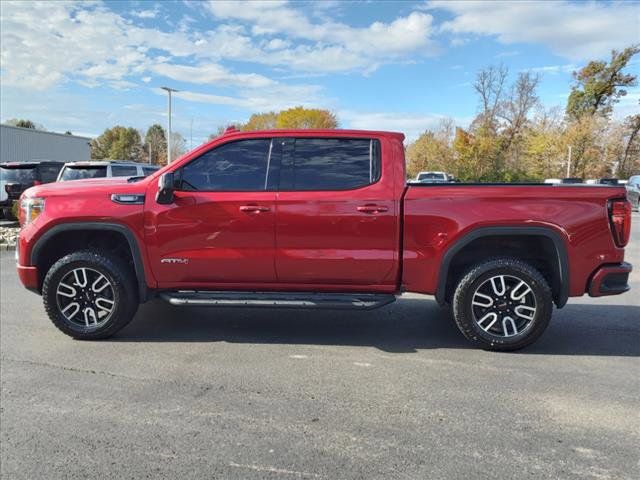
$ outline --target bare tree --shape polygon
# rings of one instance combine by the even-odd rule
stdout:
[[[510,149],[515,139],[521,134],[523,129],[527,124],[530,112],[539,103],[539,98],[536,92],[537,87],[540,81],[540,75],[529,72],[521,72],[516,81],[512,86],[508,98],[501,105],[497,115],[506,123],[505,134],[505,141],[503,145],[503,150],[506,151]]]
[[[503,99],[504,90],[506,79],[508,75],[508,69],[503,65],[497,66],[490,66],[477,72],[476,80],[473,86],[480,97],[482,111],[480,115],[483,124],[492,128],[496,126],[497,115]]]

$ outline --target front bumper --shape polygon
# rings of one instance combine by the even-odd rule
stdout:
[[[626,292],[630,289],[628,282],[629,275],[632,270],[632,265],[626,262],[602,266],[598,268],[592,276],[589,286],[588,292],[590,296],[595,297],[620,294]]]
[[[17,267],[18,276],[20,280],[24,287],[32,291],[37,292],[39,287],[38,283],[38,274],[37,267],[31,266],[23,266],[18,264]]]

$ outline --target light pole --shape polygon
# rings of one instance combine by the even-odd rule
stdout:
[[[167,146],[167,161],[168,165],[172,161],[171,156],[171,118],[172,114],[171,110],[172,106],[172,92],[176,92],[180,91],[169,87],[164,86],[160,88],[168,92],[168,123]]]

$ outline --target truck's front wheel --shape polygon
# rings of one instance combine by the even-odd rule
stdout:
[[[76,339],[89,340],[107,338],[128,324],[135,314],[138,306],[137,291],[132,271],[125,263],[114,255],[106,255],[98,251],[87,250],[72,253],[58,260],[49,270],[44,278],[42,294],[46,311],[54,325],[63,332]]]
[[[506,351],[519,349],[529,345],[539,338],[549,323],[553,307],[551,290],[545,279],[535,268],[524,262],[514,258],[495,258],[477,264],[466,273],[457,286],[453,299],[453,311],[456,324],[466,338],[485,349]]]

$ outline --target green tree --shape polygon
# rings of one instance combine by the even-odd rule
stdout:
[[[14,126],[24,128],[32,129],[36,129],[36,124],[30,120],[26,119],[10,119],[5,122],[6,125]]]
[[[574,73],[575,84],[572,88],[567,105],[567,113],[570,118],[575,120],[584,115],[592,115],[599,114],[607,117],[611,114],[614,104],[618,102],[620,97],[626,95],[626,87],[637,86],[637,75],[623,73],[632,57],[640,51],[640,45],[633,45],[620,52],[613,50],[611,54],[611,59],[608,63],[604,61],[591,61],[585,67]]]
[[[91,140],[91,158],[96,159],[138,160],[139,160],[142,153],[142,147],[140,134],[136,129],[131,127],[116,126],[105,130],[98,138]]]
[[[165,130],[160,124],[152,124],[147,130],[144,141],[143,153],[142,157],[146,162],[159,165],[163,165],[166,164],[167,156],[167,143]]]

